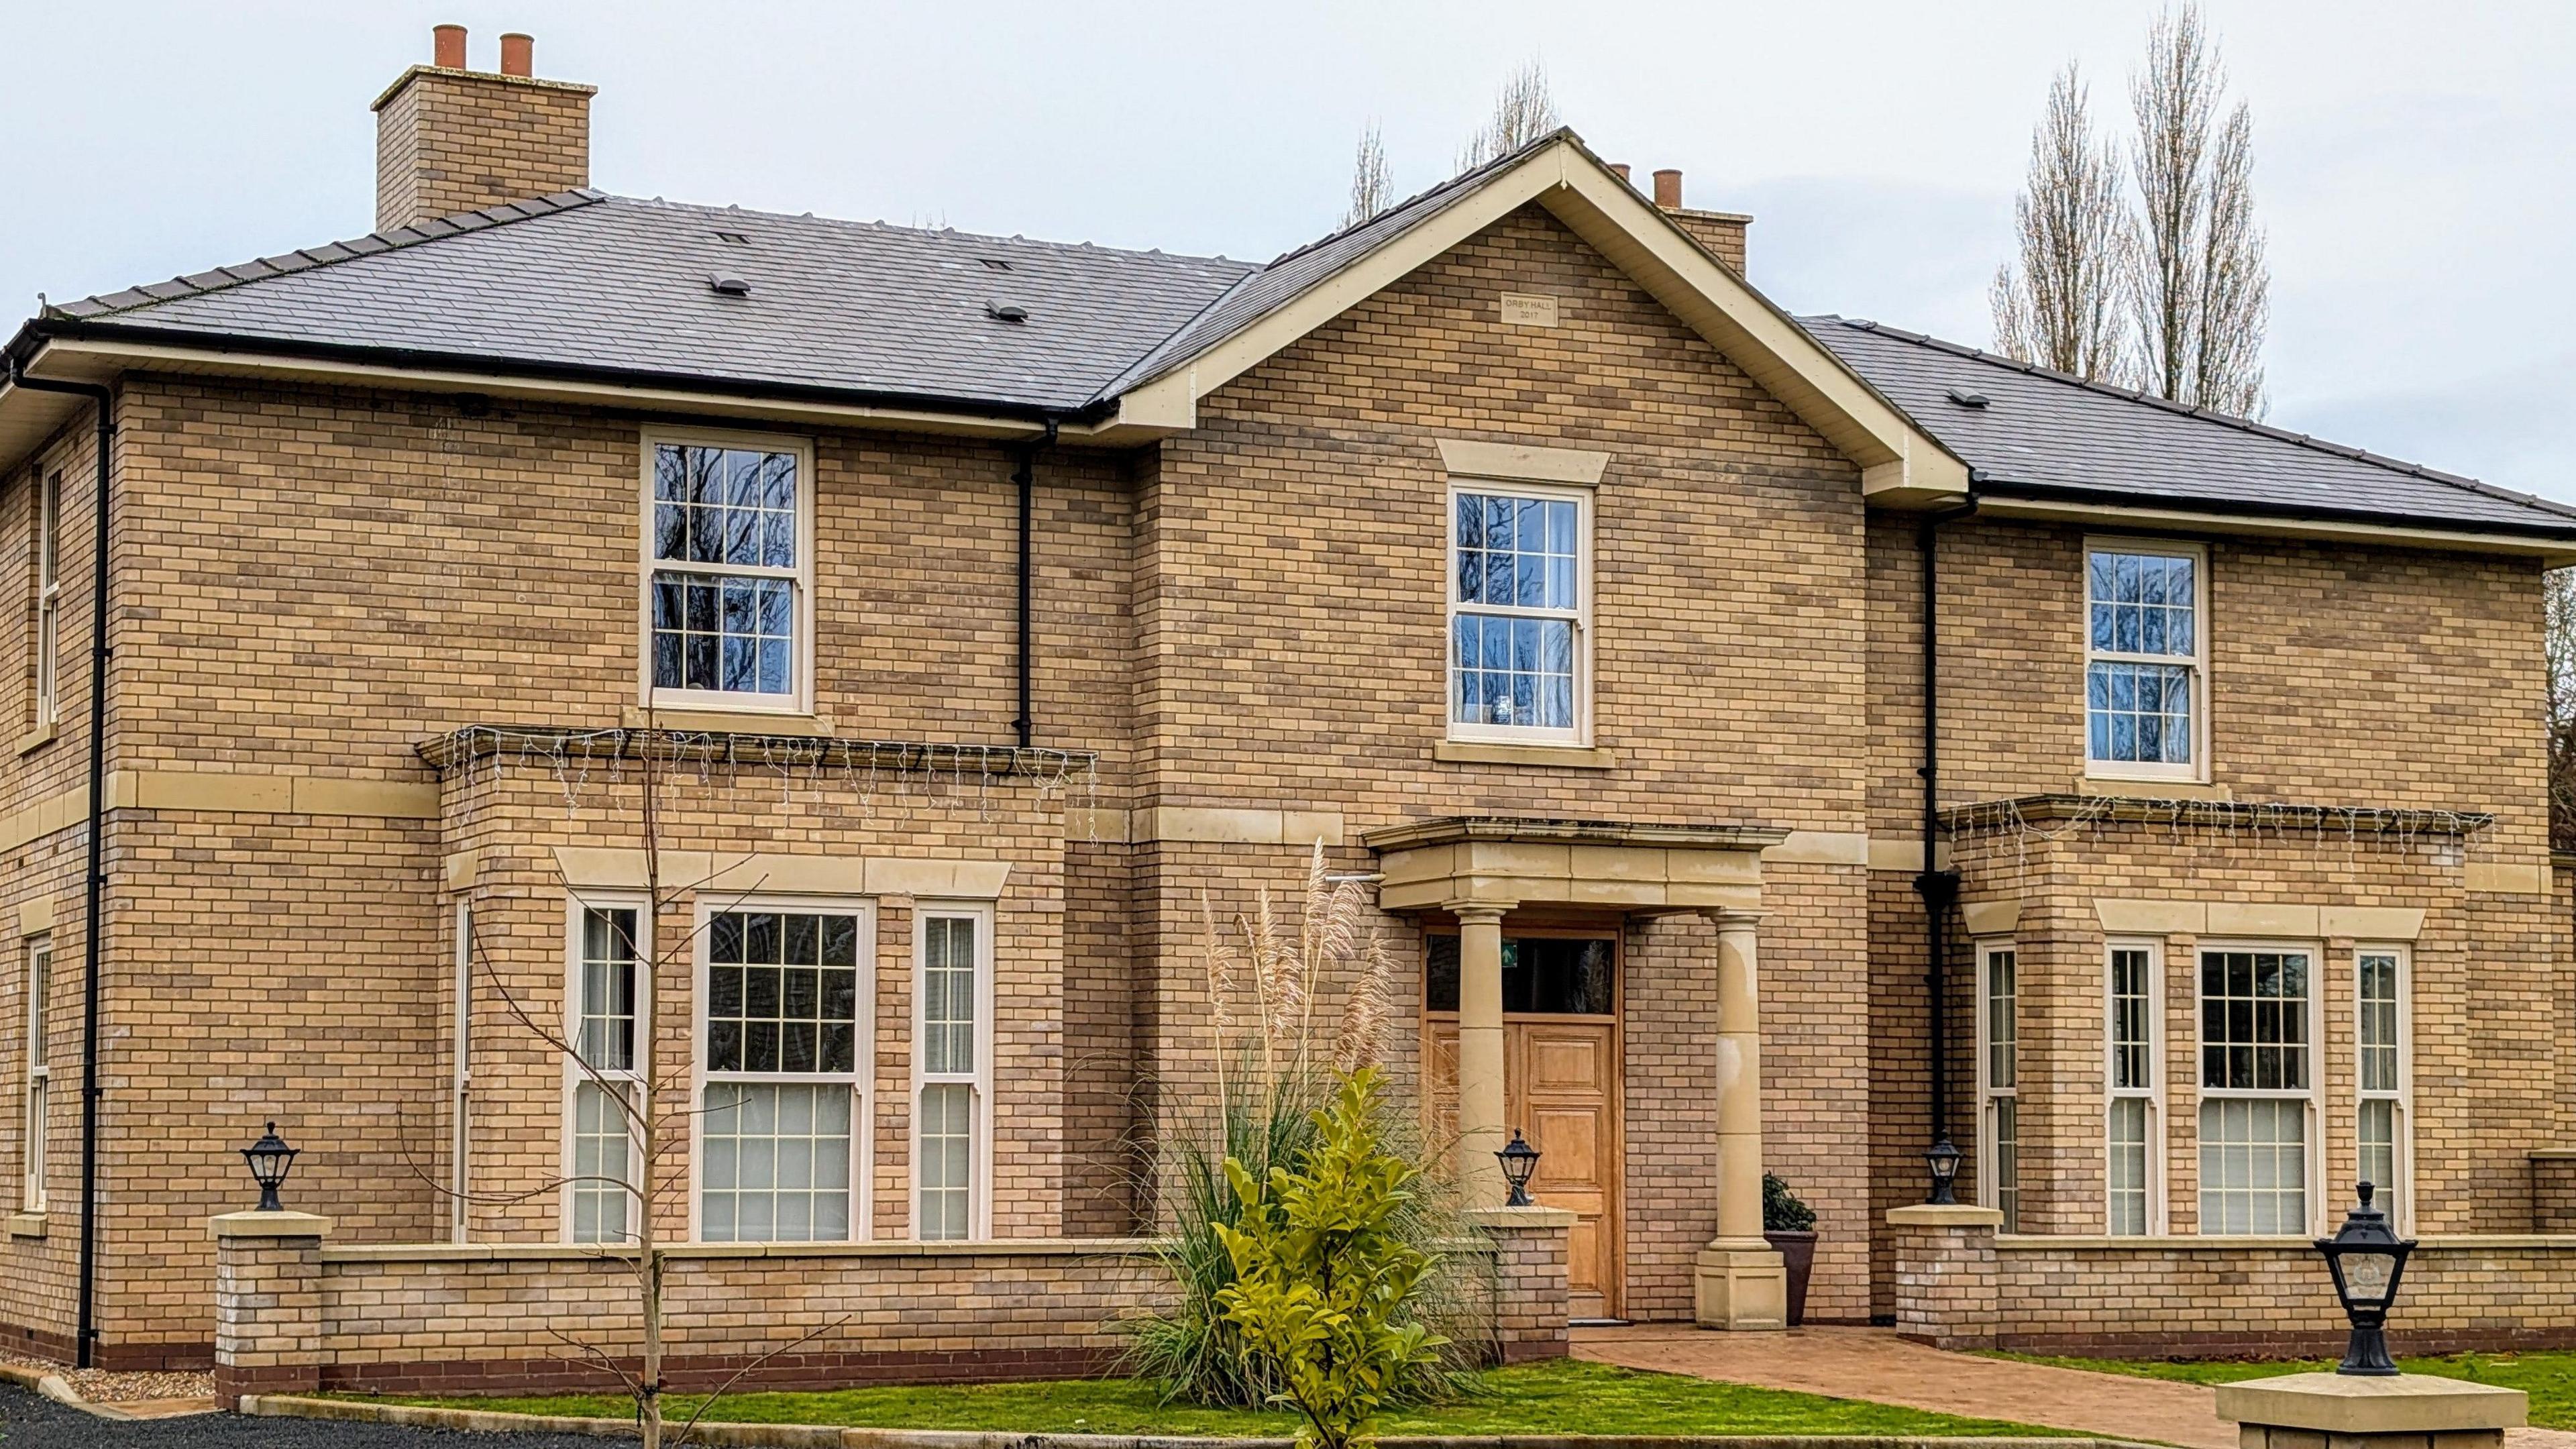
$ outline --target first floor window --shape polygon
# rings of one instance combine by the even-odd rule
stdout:
[[[1978,951],[1981,1009],[1979,1019],[1979,1068],[1981,1099],[1980,1144],[1983,1156],[1980,1178],[1985,1204],[2003,1213],[2002,1232],[2018,1232],[2018,1122],[2017,953],[2012,944],[1982,945]]]
[[[2404,1202],[2403,1163],[2403,960],[2394,949],[2366,948],[2356,954],[2358,1078],[2357,1129],[2359,1179],[2374,1185],[2377,1205],[2388,1213],[2391,1224],[2399,1223]]]
[[[1456,737],[1574,742],[1582,736],[1586,684],[1583,678],[1588,591],[1583,497],[1565,493],[1511,490],[1484,484],[1453,493],[1450,623],[1451,729]]]
[[[621,1242],[634,1235],[636,1134],[633,1113],[641,1102],[638,1029],[642,988],[641,911],[637,906],[576,906],[576,955],[569,1023],[577,1060],[571,1067],[570,1235],[574,1242]]]
[[[707,1079],[701,1124],[700,1235],[706,1241],[825,1241],[853,1237],[858,1106],[865,1058],[860,1039],[860,955],[865,917],[855,910],[777,908],[716,911],[707,920],[704,1060]]]
[[[2205,949],[2201,954],[2200,1225],[2205,1234],[2299,1235],[2309,1229],[2309,1116],[2313,1086],[2311,1062],[2311,957],[2304,949]]]
[[[928,1241],[962,1239],[978,1236],[977,1209],[985,1090],[986,1027],[989,1021],[988,916],[924,910],[919,929],[918,1039],[920,1043],[920,1082],[917,1104],[917,1236]]]
[[[2155,952],[2143,946],[2113,946],[2109,955],[2107,1038],[2109,1051],[2107,1090],[2107,1143],[2108,1231],[2114,1235],[2142,1235],[2151,1231],[2156,1146],[2155,1137],[2157,1072],[2154,1001],[2157,974]]]
[[[2088,547],[2087,724],[2089,762],[2099,773],[2184,778],[2197,776],[2206,657],[2202,621],[2202,553],[2192,545],[2134,545]]]
[[[58,537],[63,488],[62,473],[58,470],[47,473],[37,500],[38,607],[35,669],[36,681],[36,724],[53,724],[59,718],[59,645],[61,580],[59,566]]]
[[[26,947],[27,995],[25,1056],[28,1066],[25,1104],[22,1207],[32,1213],[46,1210],[46,1156],[50,1074],[47,1043],[48,996],[53,945],[49,934],[30,937]]]
[[[800,640],[809,576],[803,450],[793,447],[752,447],[665,441],[648,446],[649,678],[655,699],[670,703],[730,703],[789,709],[800,696]]]

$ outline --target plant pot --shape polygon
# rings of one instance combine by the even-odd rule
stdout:
[[[1767,1232],[1763,1235],[1771,1248],[1781,1254],[1786,1272],[1787,1304],[1787,1324],[1794,1328],[1803,1324],[1807,1293],[1818,1235],[1815,1231],[1796,1232]]]

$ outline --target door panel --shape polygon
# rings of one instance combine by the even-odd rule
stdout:
[[[1509,1116],[1542,1155],[1530,1188],[1535,1201],[1577,1214],[1569,1249],[1569,1283],[1572,1314],[1580,1319],[1618,1316],[1623,1274],[1618,1207],[1621,1157],[1617,1117],[1617,1031],[1610,1022],[1506,1021],[1507,1093]]]

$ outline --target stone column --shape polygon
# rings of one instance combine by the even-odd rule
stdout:
[[[1507,1143],[1502,989],[1501,921],[1509,907],[1497,904],[1457,903],[1449,907],[1460,923],[1460,954],[1456,1173],[1465,1203],[1470,1208],[1499,1207],[1507,1194],[1496,1155]]]
[[[1786,1328],[1786,1275],[1783,1260],[1763,1237],[1757,913],[1729,909],[1706,913],[1718,931],[1715,980],[1718,1026],[1715,1050],[1717,1181],[1717,1233],[1696,1262],[1695,1318],[1702,1327],[1756,1330]]]
[[[321,1245],[331,1226],[330,1218],[300,1212],[252,1212],[221,1214],[208,1222],[217,1246],[215,1301],[215,1374],[217,1395],[227,1410],[237,1410],[244,1394],[305,1393],[317,1390],[324,1351],[321,1305]]]

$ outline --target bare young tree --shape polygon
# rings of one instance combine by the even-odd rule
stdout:
[[[1372,121],[1364,131],[1358,143],[1348,206],[1341,223],[1343,230],[1357,226],[1384,212],[1394,200],[1391,176],[1379,124]]]
[[[2576,569],[2557,569],[2544,575],[2545,706],[2547,727],[2550,835],[2553,847],[2576,850]]]
[[[2132,165],[2140,196],[2132,302],[2145,390],[2172,400],[2241,416],[2260,417],[2265,405],[2261,348],[2268,325],[2268,280],[2264,236],[2253,215],[2251,109],[2241,100],[2220,120],[2227,83],[2225,68],[2197,3],[2163,15],[2151,28],[2146,66],[2130,85],[2135,124]]]
[[[1485,124],[1461,147],[1456,170],[1462,173],[1515,151],[1557,129],[1562,124],[1543,65],[1534,59],[1512,74],[1499,91],[1493,113]]]
[[[2112,144],[2096,135],[2089,110],[2089,90],[2072,62],[2051,82],[2045,119],[2034,131],[2026,189],[2015,202],[2018,256],[2000,267],[1989,289],[1997,352],[2090,380],[2126,382],[2130,360],[2125,328],[2132,256],[2130,224],[2120,161]]]

